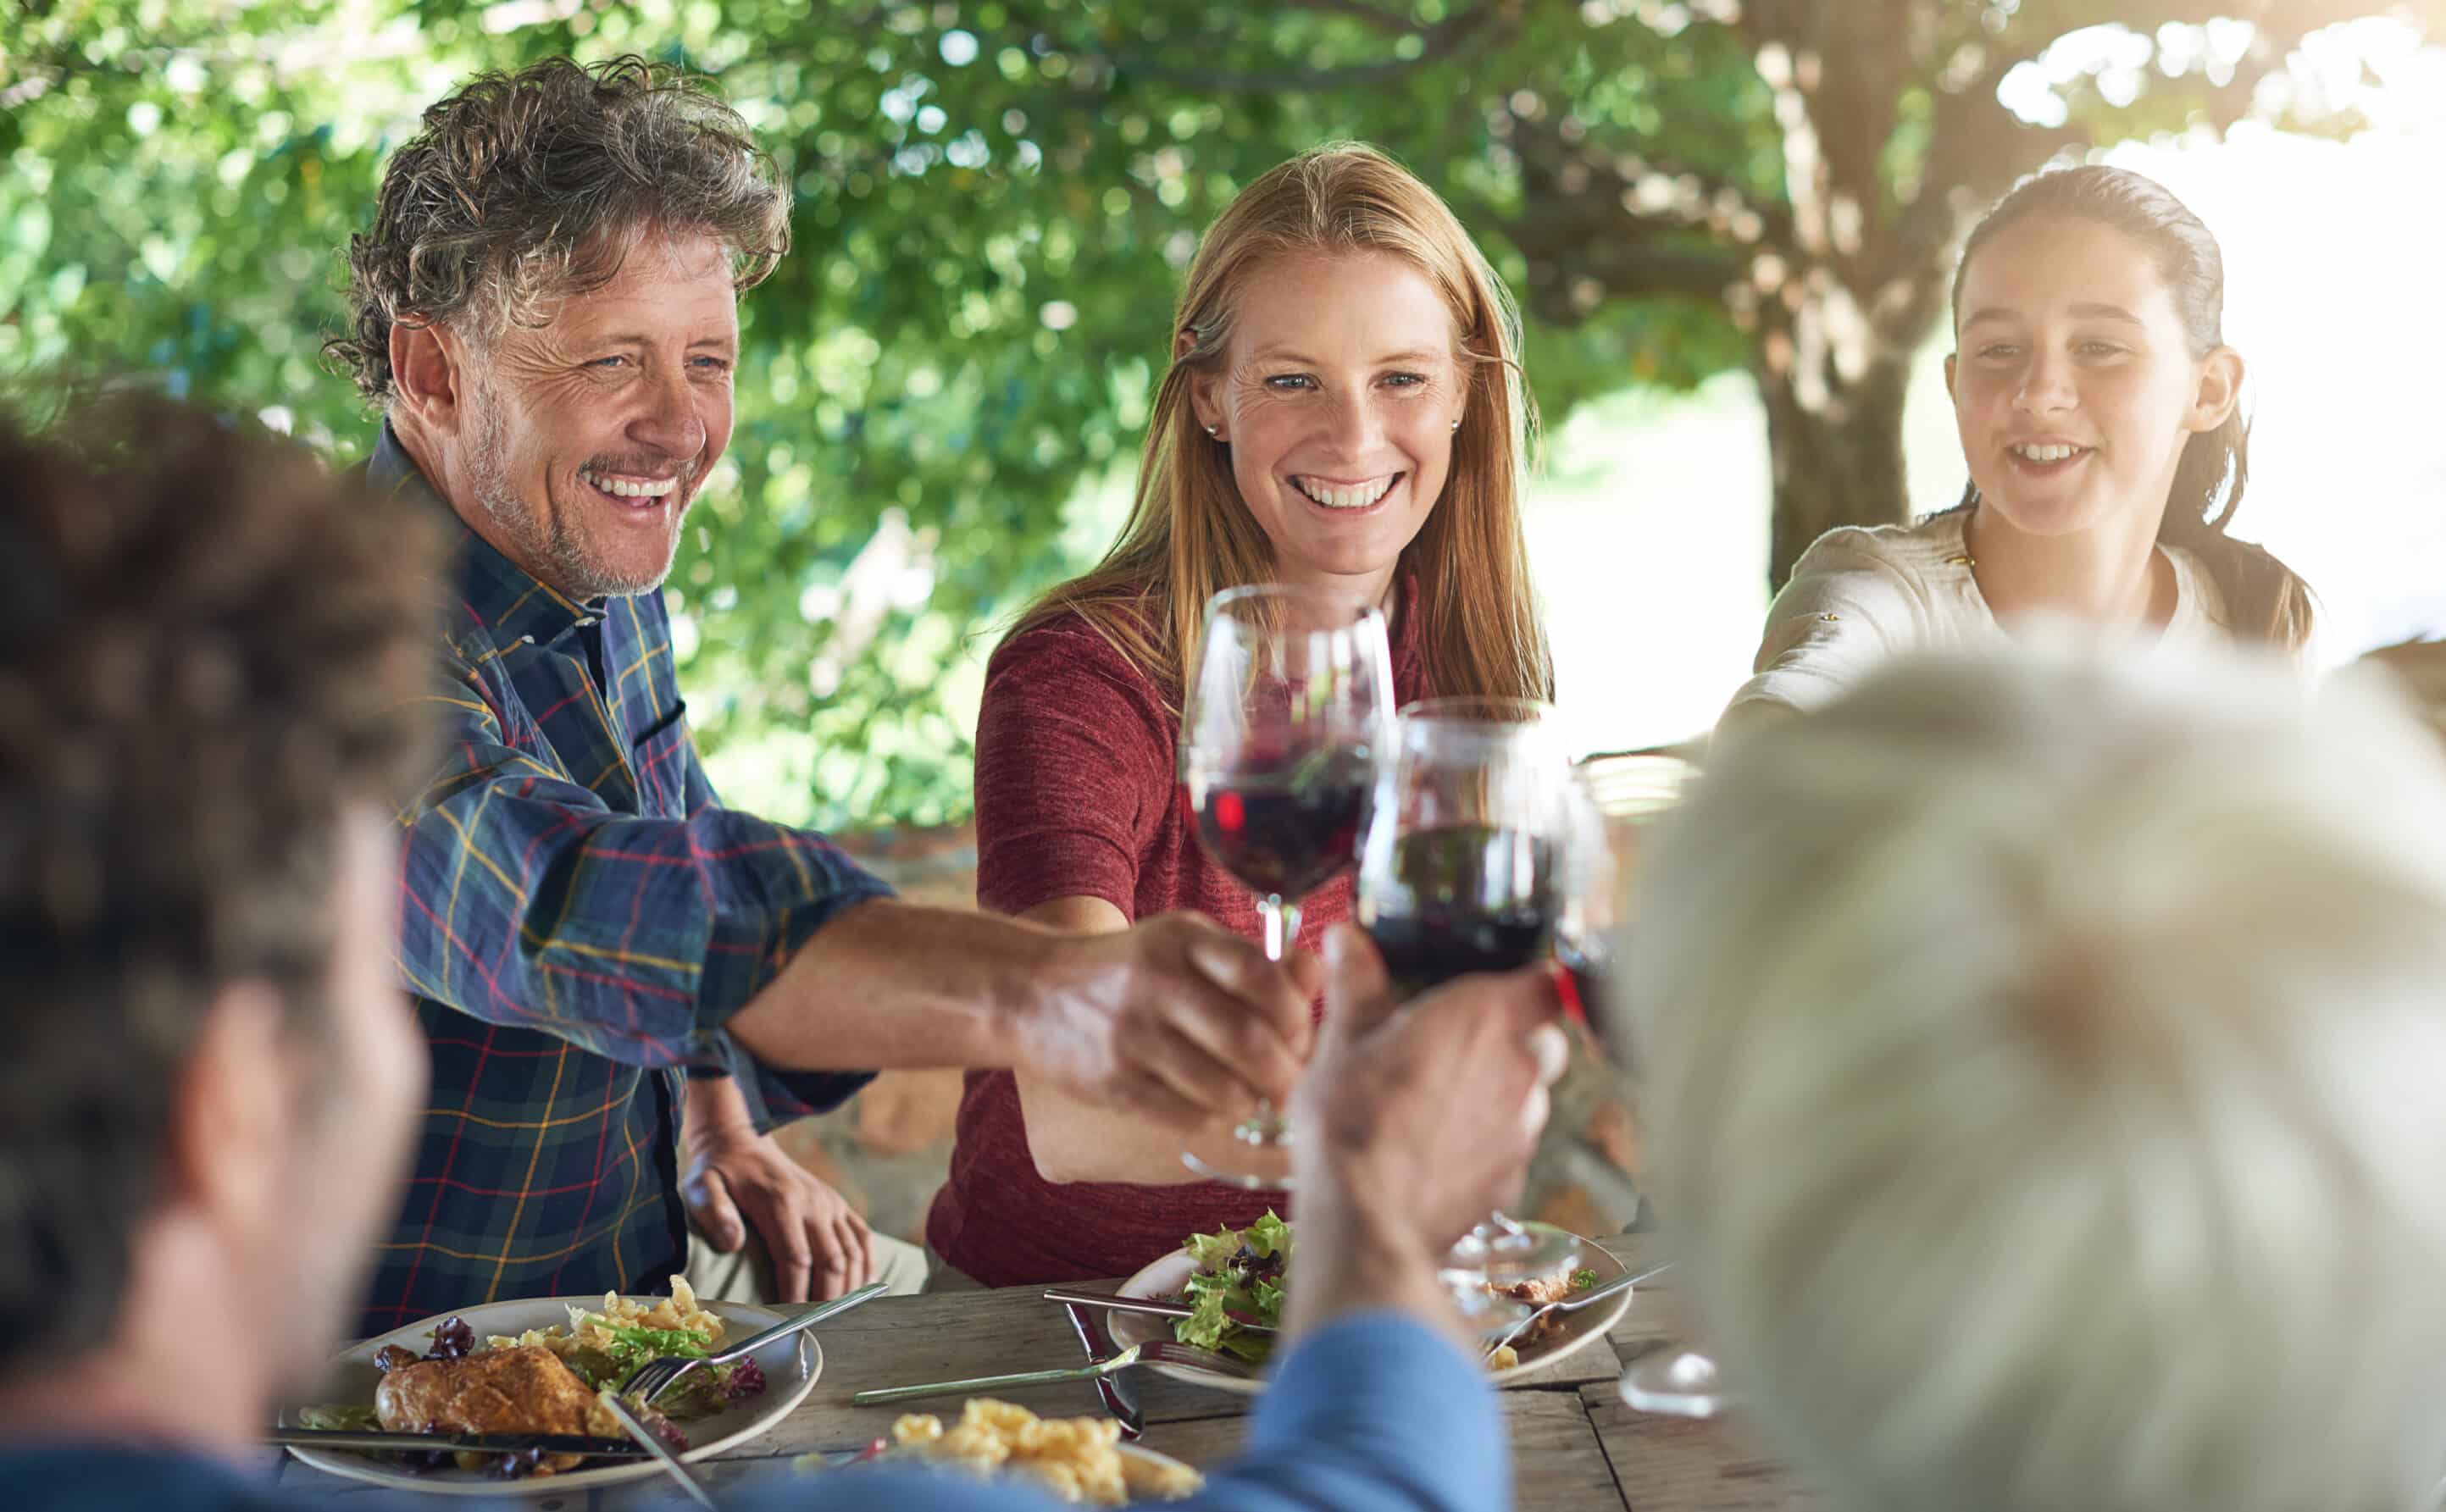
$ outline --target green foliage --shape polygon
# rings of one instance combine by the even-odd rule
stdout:
[[[1772,208],[1784,201],[1785,134],[1747,38],[1711,4],[1607,0],[1292,0],[1233,9],[1166,0],[895,2],[892,0],[35,0],[0,18],[0,377],[69,362],[144,368],[177,391],[279,417],[342,461],[363,453],[376,422],[316,355],[342,318],[340,249],[366,218],[385,156],[466,74],[564,51],[590,60],[634,50],[708,71],[756,127],[797,191],[794,253],[743,305],[738,427],[723,470],[703,496],[670,584],[693,721],[731,800],[828,826],[955,819],[967,811],[975,657],[996,624],[1105,544],[1094,493],[1132,471],[1152,383],[1167,353],[1173,291],[1200,229],[1250,177],[1317,140],[1351,136],[1385,144],[1445,192],[1533,310],[1528,369],[1549,419],[1627,383],[1679,388],[1756,362],[1753,341],[1703,289],[1725,237],[1702,215],[1624,217],[1620,193],[1525,151],[1527,136],[1574,145],[1635,177],[1694,169],[1711,188]],[[1929,157],[1931,68],[1904,73],[1877,161],[1901,196]],[[2039,26],[2002,1],[1946,6],[1947,36]],[[1682,281],[1616,274],[1601,253],[1618,244],[1638,269],[1689,264]],[[1853,47],[1891,54],[1907,40],[1866,28]]]
[[[365,219],[386,152],[413,130],[417,112],[471,71],[565,51],[589,59],[634,49],[713,72],[770,147],[798,193],[793,255],[744,305],[738,426],[724,472],[702,497],[671,582],[693,720],[733,799],[827,825],[953,819],[965,812],[974,672],[945,674],[1010,613],[1103,544],[1063,525],[1084,480],[1131,470],[1176,289],[1197,233],[1241,183],[1297,149],[1338,135],[1379,139],[1452,182],[1465,212],[1498,216],[1517,193],[1483,157],[1483,105],[1446,70],[1411,70],[1388,88],[1298,95],[1213,85],[1216,66],[1333,68],[1384,51],[1376,28],[1304,11],[1212,39],[1186,29],[1202,11],[1157,4],[1027,13],[1021,7],[661,3],[593,9],[501,30],[502,23],[568,7],[278,0],[239,9],[190,0],[67,4],[5,21],[0,198],[0,374],[94,362],[155,372],[175,391],[277,416],[343,461],[363,454],[376,421],[317,355],[343,319],[341,248]],[[1552,411],[1636,377],[1687,383],[1740,355],[1711,316],[1627,306],[1533,348],[1533,371]],[[1636,109],[1637,86],[1616,84],[1607,108]]]

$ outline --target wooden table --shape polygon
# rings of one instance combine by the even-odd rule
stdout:
[[[1676,1327],[1670,1272],[1638,1290],[1628,1313],[1606,1338],[1511,1385],[1500,1395],[1515,1459],[1516,1505],[1526,1512],[1778,1512],[1816,1505],[1748,1445],[1738,1419],[1697,1422],[1635,1413],[1621,1402],[1614,1384],[1626,1360],[1665,1345]],[[882,1298],[820,1327],[823,1371],[809,1398],[772,1431],[696,1468],[718,1496],[767,1492],[805,1478],[792,1459],[808,1452],[852,1450],[885,1433],[900,1411],[957,1411],[958,1399],[861,1409],[849,1405],[852,1393],[877,1385],[966,1378],[1076,1363],[1081,1350],[1061,1309],[1043,1300],[1040,1287]],[[1145,1371],[1138,1381],[1147,1447],[1202,1467],[1226,1462],[1242,1447],[1251,1397],[1184,1384]],[[536,1512],[680,1512],[693,1504],[658,1478],[598,1490],[521,1498]],[[1091,1385],[1072,1383],[997,1393],[1048,1416],[1101,1413]],[[285,1459],[278,1472],[283,1491],[340,1504],[375,1492]],[[1641,1236],[1624,1236],[1606,1244],[1629,1266],[1645,1264]],[[433,1496],[435,1508],[465,1503]]]

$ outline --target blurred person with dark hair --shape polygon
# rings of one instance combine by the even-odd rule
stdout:
[[[769,273],[787,248],[789,192],[739,117],[699,80],[630,57],[586,67],[561,58],[476,79],[434,107],[386,167],[371,228],[351,244],[353,328],[330,346],[385,418],[367,479],[381,494],[417,497],[458,525],[455,606],[441,646],[436,706],[447,724],[446,758],[410,814],[400,962],[435,1060],[417,1174],[381,1253],[365,1332],[503,1297],[659,1290],[688,1262],[690,1217],[720,1250],[761,1231],[773,1274],[692,1275],[706,1295],[787,1301],[847,1291],[880,1272],[904,1290],[923,1280],[922,1256],[882,1237],[764,1136],[774,1122],[839,1104],[882,1066],[1016,1066],[1071,1092],[1183,1127],[1286,1095],[1309,1045],[1313,957],[1274,966],[1251,943],[1186,915],[1092,939],[1003,919],[903,905],[824,837],[722,807],[699,761],[677,684],[663,584],[686,513],[730,439],[739,294]]]
[[[1629,976],[1660,1214],[1696,1304],[1697,1337],[1737,1382],[1743,1412],[1834,1506],[1857,1512],[2281,1512],[2436,1508],[2446,1448],[2446,758],[2395,700],[2343,680],[2314,699],[2288,667],[2088,659],[2047,644],[1894,666],[1810,718],[1731,744],[1647,856]]]
[[[75,446],[29,441],[0,419],[0,963],[9,976],[10,1048],[0,1073],[0,1497],[13,1512],[240,1512],[298,1504],[241,1473],[277,1400],[309,1388],[349,1323],[371,1242],[394,1211],[426,1086],[424,1052],[393,975],[399,832],[389,796],[429,772],[433,519],[335,484],[301,451],[164,403],[86,414]],[[1251,1453],[1182,1507],[1253,1512],[1494,1512],[1509,1503],[1505,1440],[1493,1391],[1438,1277],[1439,1257],[1477,1216],[1515,1193],[1547,1106],[1529,1036],[1555,1008],[1538,971],[1469,979],[1401,1008],[1364,936],[1338,938],[1316,1067],[1297,1089],[1304,1214],[1282,1360],[1251,1427]],[[1039,1490],[876,1468],[767,1494],[766,1505],[816,1512],[1046,1512]]]
[[[438,555],[439,532],[344,494],[302,451],[160,402],[114,402],[80,421],[75,443],[32,441],[0,420],[0,972],[7,980],[9,1051],[0,1063],[0,1480],[11,1507],[227,1505],[235,1479],[132,1450],[243,1446],[280,1390],[303,1384],[354,1317],[374,1236],[395,1208],[426,1061],[390,965],[398,835],[391,806],[432,762],[425,706],[434,603],[415,569]]]

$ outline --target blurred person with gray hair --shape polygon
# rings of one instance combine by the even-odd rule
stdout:
[[[2047,644],[2004,654],[1897,664],[1812,718],[1733,743],[1650,851],[1628,971],[1662,1219],[1678,1246],[1701,1333],[1766,1437],[1839,1506],[1882,1512],[2241,1512],[2436,1507],[2446,1454],[2446,762],[2392,698],[2345,684],[2314,698],[2278,668],[2105,662]]]
[[[1099,938],[902,903],[823,836],[723,806],[691,739],[662,593],[685,517],[731,438],[740,295],[772,271],[790,243],[787,182],[706,81],[630,56],[587,66],[561,58],[476,78],[432,107],[386,166],[370,226],[350,244],[352,327],[329,347],[383,418],[365,481],[449,523],[456,559],[431,698],[448,754],[407,812],[399,962],[434,1060],[415,1179],[384,1241],[361,1331],[371,1334],[501,1297],[659,1291],[686,1266],[709,1296],[781,1301],[841,1294],[877,1276],[913,1290],[926,1272],[915,1246],[886,1239],[767,1137],[776,1122],[837,1105],[885,1066],[1016,1067],[1076,1094],[1185,1128],[1287,1095],[1312,1039],[1313,957],[1270,964],[1251,943],[1181,914]],[[753,1229],[771,1258],[763,1275],[721,1262]]]

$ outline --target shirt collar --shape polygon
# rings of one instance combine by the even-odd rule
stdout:
[[[578,628],[597,623],[604,613],[600,600],[587,605],[570,600],[515,564],[461,521],[423,476],[386,420],[367,464],[367,485],[380,496],[413,498],[428,504],[459,527],[456,581],[466,609],[499,639],[547,646]]]

